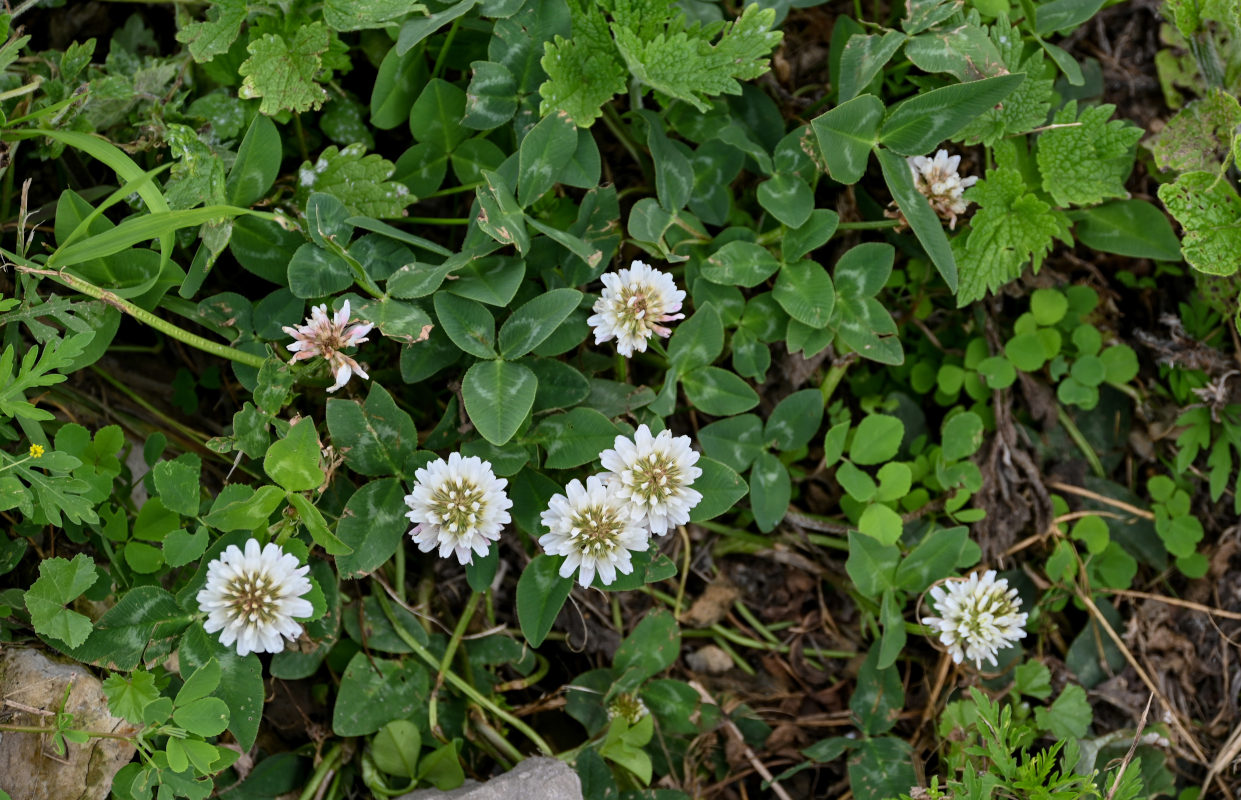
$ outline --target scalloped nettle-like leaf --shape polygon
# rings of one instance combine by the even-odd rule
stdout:
[[[1209,274],[1227,276],[1236,273],[1241,266],[1241,198],[1228,179],[1210,172],[1194,171],[1183,174],[1173,183],[1160,186],[1158,191],[1159,197],[1184,230],[1181,245],[1183,256],[1194,268]]]
[[[1017,278],[1028,264],[1037,270],[1056,238],[1070,244],[1069,222],[1067,216],[1030,192],[1018,170],[1012,167],[1004,166],[988,172],[986,179],[967,190],[966,197],[980,206],[972,219],[968,237],[957,237],[953,242],[959,273],[958,305],[963,306]]]
[[[1038,140],[1037,160],[1044,188],[1059,205],[1094,205],[1107,198],[1127,196],[1124,183],[1133,167],[1135,143],[1143,136],[1143,130],[1124,120],[1108,121],[1116,107],[1110,104],[1085,108],[1078,114],[1076,101],[1071,101],[1054,116],[1053,124],[1058,126],[1041,134]]]
[[[405,207],[415,199],[403,183],[389,180],[395,169],[393,164],[377,154],[366,154],[363,144],[355,143],[340,149],[333,145],[325,149],[314,163],[304,161],[298,172],[297,197],[303,208],[312,191],[330,194],[342,202],[350,214],[381,218],[402,217],[405,213]]]
[[[247,48],[250,55],[237,70],[244,78],[239,94],[243,98],[261,98],[260,111],[271,116],[281,111],[300,112],[319,108],[327,98],[326,90],[314,80],[323,66],[323,57],[331,47],[332,33],[321,21],[297,27],[290,40],[274,34],[267,34],[251,42]]]
[[[1055,98],[1054,85],[1054,68],[1046,59],[1041,49],[1036,49],[1023,58],[1026,49],[1024,40],[1016,27],[998,23],[990,28],[989,38],[1002,59],[1004,72],[1023,73],[1027,76],[1001,103],[986,111],[952,137],[967,144],[983,143],[991,147],[1004,137],[1028,132],[1044,123]]]

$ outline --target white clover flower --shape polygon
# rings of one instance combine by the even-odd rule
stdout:
[[[439,547],[439,557],[445,558],[454,553],[462,565],[471,564],[474,554],[485,556],[492,541],[498,540],[503,525],[510,522],[509,510],[513,502],[505,495],[506,480],[495,477],[490,463],[476,456],[463,457],[460,453],[451,453],[447,461],[441,458],[416,471],[413,492],[404,498],[410,510],[405,516],[416,525],[408,532],[423,553]]]
[[[281,329],[296,340],[286,348],[294,353],[291,362],[320,356],[327,360],[335,378],[335,383],[326,391],[333,392],[344,386],[354,373],[365,379],[370,378],[354,359],[341,352],[344,348],[357,346],[369,340],[366,336],[373,328],[372,323],[359,323],[349,326],[351,313],[349,301],[345,300],[332,318],[328,317],[326,303],[313,307],[306,324],[294,327],[285,326]]]
[[[921,623],[939,631],[939,639],[953,657],[954,662],[960,664],[964,659],[972,660],[980,670],[985,657],[993,666],[998,664],[996,657],[999,649],[1008,647],[1026,635],[1024,628],[1029,615],[1018,611],[1021,602],[1016,589],[1010,589],[1006,579],[996,580],[996,571],[988,570],[980,576],[976,571],[966,579],[955,579],[931,589],[935,612],[941,616],[923,618]]]
[[[644,423],[637,428],[633,440],[623,436],[616,436],[613,448],[600,453],[601,465],[609,472],[607,479],[617,495],[628,503],[636,520],[648,526],[653,534],[664,536],[673,527],[687,523],[691,510],[702,500],[702,495],[690,487],[703,471],[695,465],[700,455],[691,449],[689,436],[673,437],[670,431],[664,430],[654,437]]]
[[[963,191],[978,181],[977,175],[961,178],[957,171],[961,159],[960,155],[949,156],[947,150],[939,149],[933,158],[915,156],[907,159],[913,175],[916,188],[927,198],[938,215],[949,222],[950,229],[955,228],[958,216],[965,213],[969,204],[962,196]]]
[[[590,586],[597,572],[604,586],[615,581],[617,573],[630,574],[633,569],[631,552],[646,551],[649,546],[649,534],[631,514],[626,501],[612,490],[598,475],[588,478],[585,486],[576,478],[566,486],[566,493],[554,495],[540,518],[549,532],[537,540],[548,554],[568,556],[558,572],[563,577],[570,577],[574,571],[579,571],[579,583],[584,587]]]
[[[594,314],[586,320],[594,331],[596,345],[616,338],[618,352],[625,357],[631,357],[635,351],[646,352],[647,341],[654,333],[667,338],[672,331],[659,323],[683,319],[683,314],[673,313],[680,310],[686,293],[677,289],[671,275],[653,268],[641,261],[634,260],[630,268],[602,275],[604,286],[600,297],[593,305]]]
[[[209,615],[203,629],[208,633],[222,631],[219,642],[227,648],[236,643],[238,654],[243,657],[253,652],[280,653],[284,648],[284,637],[292,641],[302,633],[302,627],[294,618],[308,618],[313,612],[312,604],[303,597],[313,588],[306,576],[310,566],[299,566],[296,558],[272,542],[261,548],[259,542],[252,538],[247,541],[243,550],[232,544],[216,559],[209,563],[205,587],[195,596],[201,610]]]

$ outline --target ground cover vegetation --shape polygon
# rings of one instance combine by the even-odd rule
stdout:
[[[0,733],[42,737],[45,752],[63,755],[101,736],[132,742],[136,756],[110,780],[113,798],[381,798],[491,776],[534,754],[557,756],[577,769],[586,798],[1231,798],[1241,722],[1234,683],[1241,425],[1239,342],[1241,10],[1233,3],[1186,0],[907,0],[903,3],[524,0],[226,0],[161,4],[25,2],[0,17],[0,255],[0,515],[0,643],[43,648],[100,674],[117,730],[84,730],[64,708],[0,707]]]

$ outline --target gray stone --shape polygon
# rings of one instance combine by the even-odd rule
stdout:
[[[434,789],[423,789],[401,796],[396,800],[582,800],[581,784],[576,772],[564,762],[551,758],[535,757],[521,762],[509,772],[491,779],[484,783],[468,780],[463,786],[451,791],[441,791]]]
[[[133,759],[135,748],[128,740],[93,738],[83,744],[68,743],[66,756],[55,753],[50,737],[36,733],[0,731],[0,787],[15,800],[102,800],[109,795],[112,780],[118,770]],[[52,727],[54,719],[37,711],[56,712],[62,710],[74,714],[74,729],[125,734],[136,732],[134,727],[110,714],[100,681],[81,665],[54,661],[36,650],[10,646],[0,648],[0,723],[16,726]],[[66,702],[65,689],[71,682],[72,688]]]

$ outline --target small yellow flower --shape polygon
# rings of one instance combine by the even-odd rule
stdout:
[[[29,456],[32,458],[37,459],[43,456],[45,451],[43,446],[36,444],[32,444],[29,449]]]

